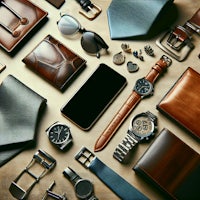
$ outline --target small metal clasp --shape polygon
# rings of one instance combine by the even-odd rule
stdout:
[[[55,167],[56,163],[56,161],[54,158],[44,151],[40,150],[38,150],[34,155],[32,159],[25,169],[20,173],[14,181],[12,181],[11,186],[10,184],[9,190],[14,197],[21,200],[26,199],[26,198],[35,185],[37,183],[38,183],[41,178],[45,176],[48,171]],[[22,176],[25,173],[32,177],[35,180],[30,186],[27,190],[25,190],[18,185],[17,183]],[[37,163],[41,165],[44,169],[39,176],[36,175],[31,172],[30,169],[35,163]]]
[[[43,196],[42,200],[45,200],[49,197],[47,196],[54,198],[52,199],[63,200],[67,200],[65,193],[62,195],[57,194],[53,192],[52,191],[52,190],[55,185],[55,181],[52,182],[52,183],[46,191],[45,195]]]
[[[79,13],[85,17],[90,20],[94,20],[97,16],[99,16],[102,11],[102,9],[98,6],[92,3],[91,2],[90,6],[87,6],[88,11],[86,15],[86,12],[79,11]]]
[[[80,151],[75,155],[75,159],[82,165],[86,168],[89,168],[90,164],[96,156],[89,150],[85,147],[82,147]]]

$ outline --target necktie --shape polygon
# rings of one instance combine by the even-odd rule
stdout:
[[[112,0],[112,1],[107,11],[108,23],[110,31],[110,35],[111,39],[127,39],[144,38],[144,39],[152,37],[159,33],[161,31],[167,28],[174,20],[176,15],[174,6],[172,6],[173,0],[127,0],[123,1],[119,0]]]

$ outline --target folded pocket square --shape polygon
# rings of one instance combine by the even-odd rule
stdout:
[[[25,85],[12,75],[8,75],[5,80],[1,83],[0,88],[0,149],[0,164],[14,155],[19,152],[26,147],[35,144],[36,136],[36,130],[39,118],[42,110],[45,106],[47,100],[41,96]]]

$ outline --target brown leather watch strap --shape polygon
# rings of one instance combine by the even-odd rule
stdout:
[[[142,96],[139,94],[134,90],[133,91],[114,117],[106,128],[97,140],[94,147],[94,151],[99,151],[103,149],[106,146],[117,130],[124,121],[126,118],[130,113],[142,99]],[[158,75],[162,73],[164,69],[171,65],[171,59],[164,55],[160,58],[160,59],[152,68],[145,78],[146,79],[152,83],[157,79]]]
[[[157,62],[156,63],[152,68],[148,74],[146,75],[145,79],[146,79],[153,84],[161,73],[165,70],[168,66],[167,62],[163,59],[162,58]]]
[[[94,147],[94,151],[99,151],[103,149],[107,144],[120,126],[124,120],[138,103],[140,102],[141,98],[141,96],[134,91],[133,91],[128,98],[111,121],[107,127],[100,136],[97,140]]]
[[[185,23],[184,28],[185,26],[188,30],[189,27],[190,31],[191,32],[198,32],[196,33],[200,34],[200,7],[191,18],[192,19],[190,19]]]

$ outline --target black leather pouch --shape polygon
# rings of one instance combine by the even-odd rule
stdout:
[[[46,99],[41,96],[25,85],[12,75],[8,75],[5,80],[1,83],[0,88],[0,139],[0,166],[7,161],[12,157],[24,149],[35,144],[36,140],[36,136],[38,121],[42,111],[46,104]]]
[[[157,187],[163,191],[169,199],[194,200],[200,199],[199,187],[200,173],[200,155],[171,132],[165,128],[161,132],[154,141],[144,154],[139,160],[134,167],[135,172],[142,176],[152,184],[153,183]]]

